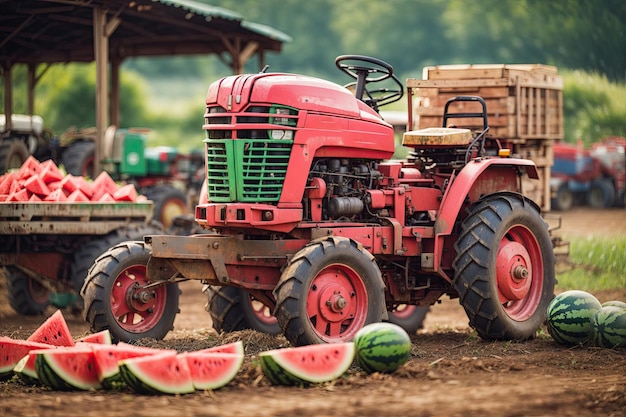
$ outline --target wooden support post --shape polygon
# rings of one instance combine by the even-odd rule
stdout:
[[[108,111],[108,81],[107,77],[108,61],[108,38],[105,30],[106,24],[106,11],[100,7],[95,6],[93,10],[94,55],[96,63],[96,101],[95,106],[96,110],[95,114],[96,130],[94,164],[94,177],[98,175],[101,171],[101,161],[104,154],[103,148],[103,136],[108,123],[107,115]]]
[[[4,103],[5,125],[5,131],[11,130],[12,126],[12,111],[13,113],[12,102],[13,91],[12,88],[12,70],[11,66],[3,68],[4,82]]]

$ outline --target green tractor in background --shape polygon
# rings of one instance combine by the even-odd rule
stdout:
[[[199,150],[186,154],[179,153],[176,148],[163,146],[151,148],[146,147],[148,129],[118,129],[111,125],[106,131],[104,137],[102,168],[115,180],[134,184],[138,192],[154,202],[154,219],[162,223],[166,229],[171,227],[174,219],[190,212],[196,201],[204,176],[204,161],[203,152]],[[94,172],[95,144],[92,129],[84,129],[79,131],[70,130],[59,137],[59,148],[63,149],[61,160],[69,174],[93,177]]]

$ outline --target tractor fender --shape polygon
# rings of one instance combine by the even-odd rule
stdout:
[[[535,179],[539,178],[537,167],[533,161],[525,159],[513,158],[486,158],[472,160],[455,176],[451,178],[451,182],[444,194],[438,215],[434,225],[435,235],[435,243],[434,264],[436,268],[440,268],[443,249],[444,237],[451,234],[458,217],[460,211],[466,199],[472,188],[482,175],[491,168],[498,167],[509,167],[517,172],[518,177],[525,171],[529,178]]]

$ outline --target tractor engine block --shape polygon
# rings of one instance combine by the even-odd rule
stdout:
[[[305,207],[311,207],[311,197],[321,198],[321,219],[314,220],[357,221],[363,222],[372,220],[375,216],[368,210],[367,191],[378,187],[383,175],[376,169],[377,163],[372,161],[332,158],[316,159],[309,174],[309,184],[316,190],[305,195]],[[306,220],[311,220],[310,215],[305,214]]]

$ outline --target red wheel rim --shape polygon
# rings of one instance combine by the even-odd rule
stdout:
[[[352,339],[365,322],[368,310],[368,296],[364,283],[356,272],[351,268],[342,264],[334,264],[328,266],[318,273],[312,282],[306,298],[306,308],[307,316],[317,336],[327,343],[347,341]]]
[[[167,300],[166,285],[162,285],[149,288],[141,288],[148,283],[145,265],[134,265],[123,270],[114,280],[111,292],[110,301],[111,312],[120,327],[131,333],[142,333],[150,330],[158,324],[164,312]]]
[[[418,307],[414,305],[401,304],[397,306],[393,309],[392,313],[396,318],[401,319],[408,319],[412,317],[415,312],[417,308]]]
[[[47,303],[50,296],[50,291],[40,283],[33,279],[29,278],[28,281],[28,292],[30,297],[35,303],[39,304],[43,304]]]
[[[539,244],[533,233],[526,227],[517,225],[509,229],[500,242],[496,258],[496,277],[499,299],[506,313],[514,320],[523,321],[529,319],[540,304],[544,278],[543,259]]]
[[[277,323],[277,319],[272,315],[270,309],[262,303],[254,298],[251,294],[249,300],[252,311],[259,322],[268,325],[274,325]]]

